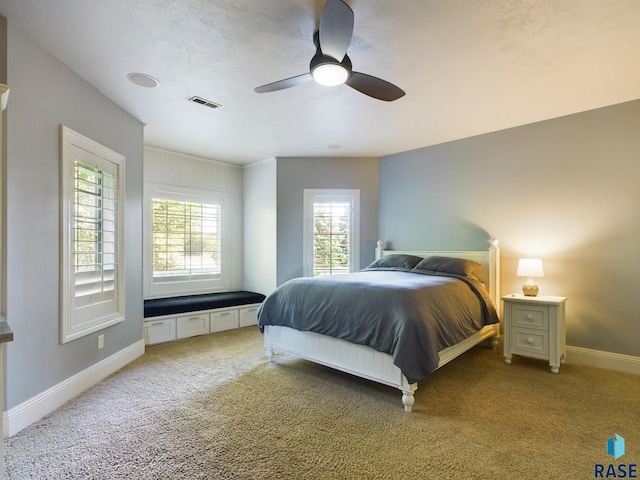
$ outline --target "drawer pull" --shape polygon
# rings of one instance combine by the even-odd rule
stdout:
[[[532,314],[528,314],[524,317],[528,320],[531,321],[533,321],[534,318]]]
[[[534,339],[531,337],[529,337],[526,339],[526,343],[530,345],[533,345],[534,343]]]

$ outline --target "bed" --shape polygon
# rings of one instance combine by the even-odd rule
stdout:
[[[383,249],[383,242],[378,242],[374,263],[356,273],[313,278],[305,277],[286,281],[266,298],[258,313],[258,324],[263,334],[268,361],[275,361],[274,351],[288,353],[354,375],[397,388],[401,391],[404,410],[410,413],[415,402],[414,394],[419,381],[479,343],[490,339],[495,349],[499,332],[499,272],[500,252],[497,240],[493,240],[488,249],[476,251],[395,251]]]

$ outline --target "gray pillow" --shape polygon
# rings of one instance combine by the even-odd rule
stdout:
[[[475,272],[483,267],[481,264],[472,260],[451,257],[431,256],[424,259],[413,268],[442,273],[446,273],[471,277],[476,277]]]
[[[417,256],[402,254],[392,254],[383,257],[370,264],[367,268],[405,268],[412,269],[424,258]]]

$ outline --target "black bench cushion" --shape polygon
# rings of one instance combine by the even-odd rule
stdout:
[[[153,299],[144,300],[144,316],[145,318],[197,311],[261,303],[265,299],[265,295],[247,291],[235,291],[231,292],[224,292],[205,294]]]

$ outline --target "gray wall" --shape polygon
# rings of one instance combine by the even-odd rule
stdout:
[[[133,118],[15,28],[9,22],[8,35],[8,83],[12,90],[7,114],[6,211],[5,215],[7,268],[5,312],[16,340],[7,346],[6,408],[10,409],[142,339],[142,234],[141,230],[143,133],[143,124]],[[59,343],[59,279],[60,197],[59,193],[60,149],[60,123],[126,156],[126,320],[120,324],[63,345]],[[97,350],[97,336],[101,332],[105,337],[105,349]]]
[[[640,278],[637,273],[640,255],[640,100],[627,103],[449,143],[383,157],[380,161],[380,237],[398,249],[425,249],[486,248],[490,237],[499,238],[502,248],[502,294],[517,292],[524,280],[515,276],[517,259],[524,257],[543,258],[545,277],[537,280],[542,294],[567,296],[567,341],[569,345],[629,355],[640,356]]]
[[[7,84],[7,35],[8,23],[6,17],[0,15],[0,79],[0,83]]]
[[[302,276],[303,272],[303,192],[305,188],[348,189],[360,189],[360,266],[364,267],[373,261],[378,229],[378,158],[316,158],[278,157],[277,162],[277,281],[279,285],[292,278]]]

